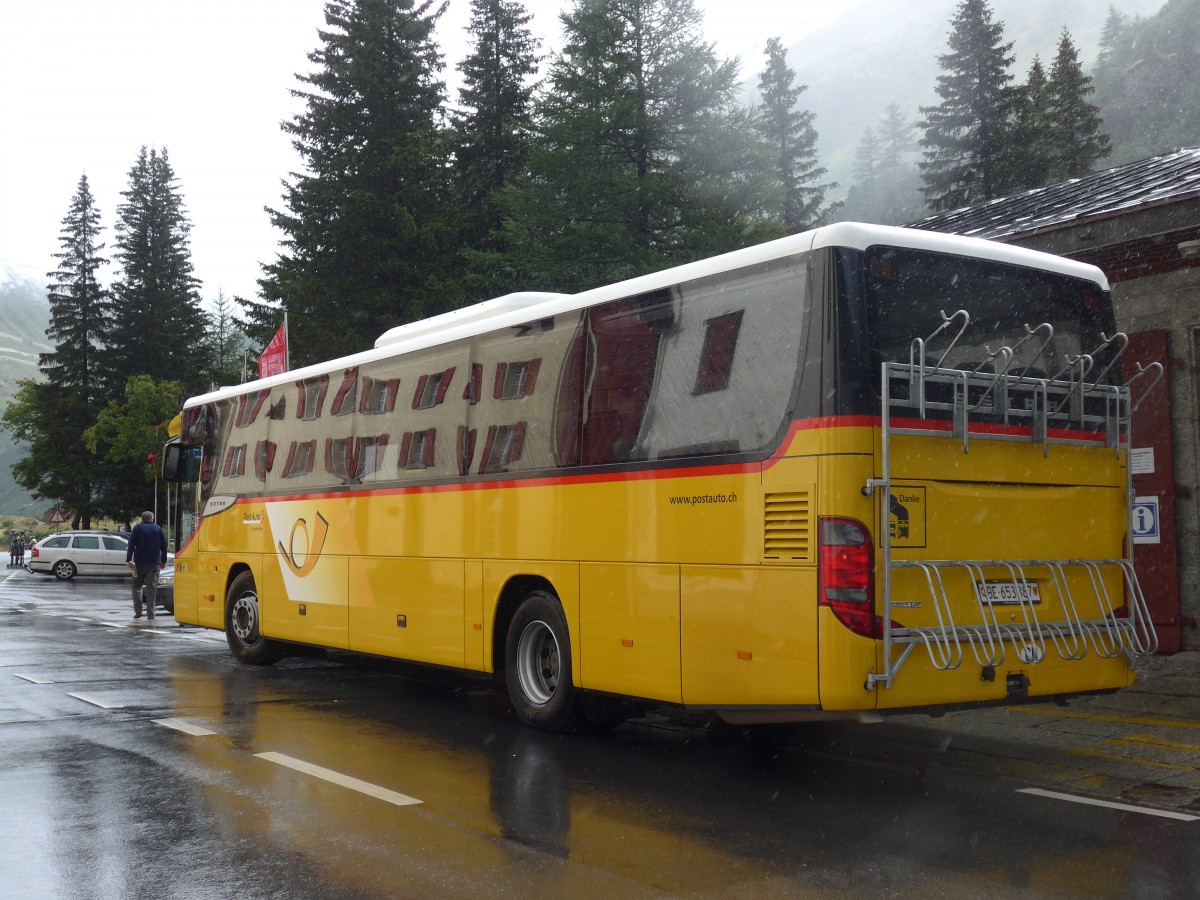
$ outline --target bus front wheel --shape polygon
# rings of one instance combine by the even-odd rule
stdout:
[[[576,693],[571,676],[571,650],[566,620],[558,599],[548,592],[534,591],[521,603],[510,624],[506,640],[505,669],[507,688],[515,711],[519,719],[528,725],[548,731],[560,731],[572,727],[576,720]]]
[[[237,576],[231,584],[227,595],[225,611],[225,630],[228,644],[233,654],[240,662],[252,665],[269,665],[279,660],[283,654],[281,645],[264,637],[260,632],[260,610],[253,574],[247,571]]]

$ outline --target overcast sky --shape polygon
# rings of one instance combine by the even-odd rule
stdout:
[[[281,181],[300,165],[279,125],[300,109],[289,94],[297,73],[310,71],[306,55],[317,46],[324,0],[18,0],[5,4],[0,37],[0,259],[41,277],[53,267],[62,222],[81,175],[86,173],[101,213],[105,239],[112,248],[116,210],[141,146],[166,147],[193,225],[191,245],[196,276],[203,282],[203,298],[210,303],[220,289],[228,296],[256,297],[260,265],[275,258],[279,237],[263,208],[280,206]],[[767,37],[780,36],[788,44],[861,0],[696,0],[705,13],[705,29],[722,57],[740,57],[744,80],[757,77]],[[451,85],[457,84],[453,66],[466,53],[470,0],[451,0],[437,31]],[[558,45],[560,1],[528,0],[534,32],[552,48]]]

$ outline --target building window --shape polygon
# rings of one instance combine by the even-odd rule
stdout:
[[[531,360],[497,364],[493,395],[495,399],[520,399],[533,393],[541,362],[541,358]]]
[[[456,369],[452,367],[442,372],[423,376],[419,380],[415,390],[412,405],[412,409],[424,409],[431,408],[443,402]]]
[[[352,367],[344,371],[342,382],[337,391],[331,406],[331,415],[340,416],[353,413],[357,405],[358,379],[359,371],[358,367]]]
[[[296,382],[298,393],[296,417],[302,420],[314,420],[320,417],[329,383],[329,375],[323,375]]]
[[[400,384],[400,379],[375,379],[365,376],[362,381],[359,412],[370,415],[390,413],[394,410]]]
[[[369,436],[356,439],[355,466],[356,477],[362,478],[375,473],[381,469],[389,440],[389,434],[384,434],[377,436]]]
[[[236,477],[244,475],[247,445],[243,444],[238,446],[230,447],[224,461],[222,473],[224,477]]]
[[[421,469],[433,467],[435,462],[434,452],[436,433],[436,429],[404,433],[398,461],[401,468],[408,469]]]
[[[469,429],[465,426],[458,426],[457,437],[457,455],[459,462],[459,475],[466,476],[470,471],[473,460],[476,445],[477,429]]]
[[[464,389],[462,399],[467,401],[472,405],[477,404],[481,398],[481,387],[483,379],[484,366],[478,362],[471,365],[471,374],[467,384]]]
[[[526,422],[520,422],[512,425],[490,426],[484,446],[479,469],[480,473],[498,473],[507,471],[512,464],[519,460],[522,454],[526,429]]]
[[[388,443],[388,434],[355,438],[330,438],[325,441],[325,468],[327,472],[345,480],[356,481],[378,470]]]
[[[316,440],[304,442],[292,442],[282,475],[285,478],[290,478],[304,476],[312,472],[316,455]]]
[[[733,312],[706,320],[704,341],[693,393],[699,395],[723,390],[728,387],[737,342],[743,315],[743,310]]]
[[[242,395],[239,399],[239,405],[236,420],[236,427],[246,427],[253,424],[270,393],[269,389]]]
[[[275,442],[263,440],[257,443],[255,451],[255,475],[260,480],[265,481],[267,473],[271,471],[273,467],[277,446]]]

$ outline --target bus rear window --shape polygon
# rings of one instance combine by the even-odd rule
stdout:
[[[929,337],[942,321],[941,315],[966,310],[970,317],[969,326],[947,354],[948,339],[931,343],[925,365],[990,372],[999,369],[1036,378],[1065,377],[1075,358],[1095,351],[1114,330],[1109,295],[1093,282],[1061,274],[985,260],[901,248],[872,247],[863,258],[862,288],[869,345],[867,357],[875,374],[881,361],[908,362],[914,339]],[[1108,361],[1101,352],[1092,366],[1092,378],[1103,370]],[[1029,332],[1045,323],[1051,325],[1032,336]],[[1003,347],[1015,351],[1008,362]]]

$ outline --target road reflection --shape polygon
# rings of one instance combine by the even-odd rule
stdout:
[[[389,666],[304,661],[274,669],[216,668],[204,661],[180,658],[171,664],[169,684],[174,713],[218,732],[218,739],[177,736],[178,745],[204,773],[203,811],[240,836],[274,840],[282,852],[297,853],[339,883],[387,895],[401,879],[434,880],[450,893],[491,882],[533,883],[579,896],[611,890],[719,894],[752,886],[756,896],[840,895],[868,890],[895,895],[1126,896],[1132,885],[1166,897],[1198,875],[1195,838],[1165,839],[1179,826],[1014,795],[1012,784],[982,781],[972,772],[955,768],[952,751],[933,763],[915,750],[879,749],[870,733],[831,725],[792,731],[775,740],[749,740],[737,733],[715,735],[696,725],[672,726],[654,722],[622,727],[611,734],[549,735],[524,729],[508,716],[502,696],[486,688],[420,682]],[[254,758],[264,751],[279,752],[422,800],[422,806],[398,807]]]

